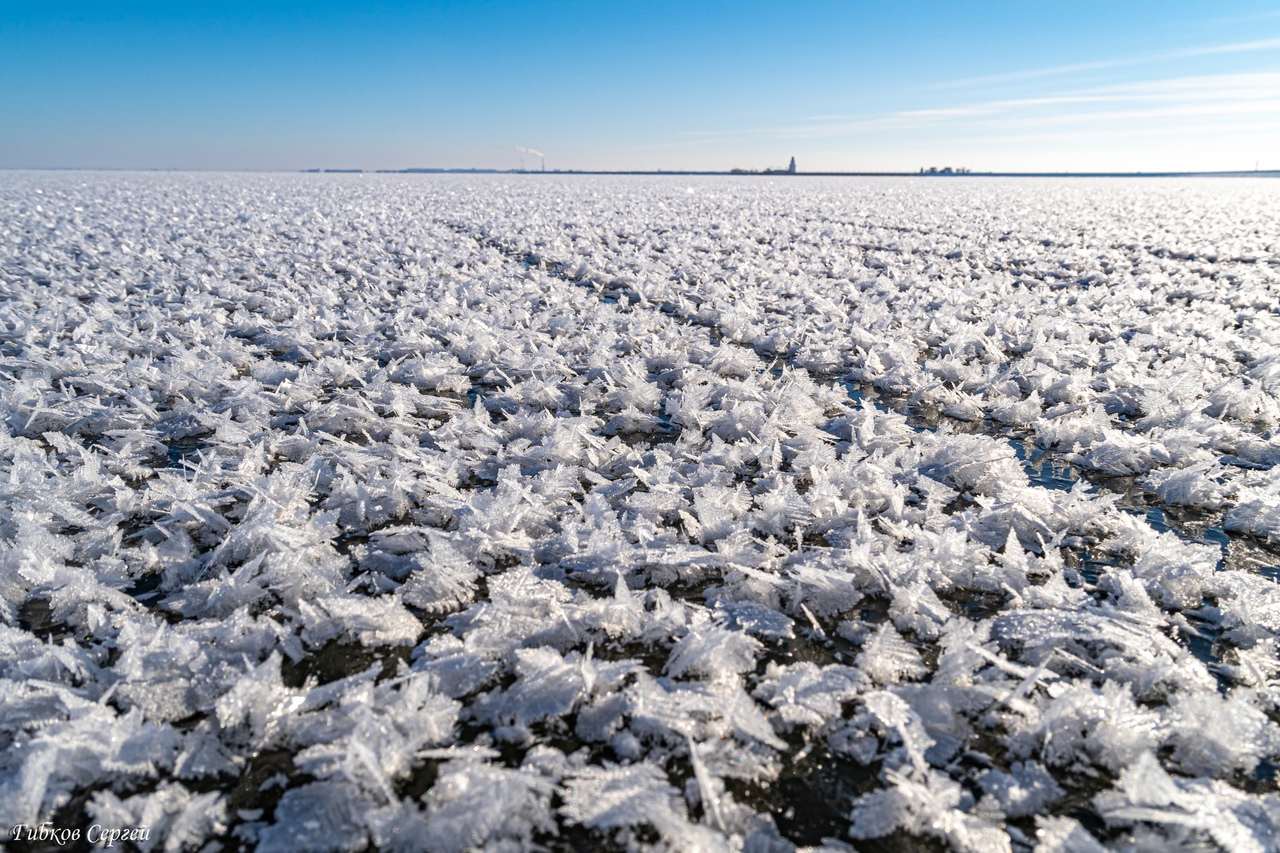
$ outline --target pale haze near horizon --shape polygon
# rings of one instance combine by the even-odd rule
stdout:
[[[0,15],[0,168],[140,168],[285,170],[309,168],[538,168],[541,161],[520,147],[545,152],[547,169],[781,169],[793,155],[802,171],[909,171],[928,166],[966,167],[975,171],[1177,171],[1275,169],[1280,167],[1280,18],[1273,4],[1137,3],[939,4],[589,4],[565,3],[371,4],[356,12],[333,4],[212,4],[196,11],[153,4],[63,4],[7,5]]]

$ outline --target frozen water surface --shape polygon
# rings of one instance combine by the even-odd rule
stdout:
[[[1274,183],[1239,181],[782,180],[9,173],[0,189],[0,824],[152,825],[148,850],[1044,850],[1280,849],[1280,586],[1280,196]]]

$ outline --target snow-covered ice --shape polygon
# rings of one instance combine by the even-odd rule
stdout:
[[[146,850],[485,851],[1104,850],[1280,850],[1280,194],[1265,180],[881,180],[8,173],[0,182],[0,824],[153,826]]]

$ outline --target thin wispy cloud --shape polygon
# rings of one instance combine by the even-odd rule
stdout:
[[[1141,139],[1149,136],[1150,129],[1141,125],[1112,123],[1103,125],[1059,127],[1029,124],[1022,129],[1011,129],[1000,137],[1003,143],[1075,143],[1108,139]],[[1263,132],[1274,133],[1280,130],[1280,119],[1270,117],[1258,120],[1207,123],[1202,121],[1162,124],[1159,132],[1186,139],[1197,136],[1206,137],[1212,140],[1220,139],[1224,134],[1241,135]],[[990,138],[980,132],[969,135],[958,135],[955,139],[984,143]]]
[[[1105,123],[1114,125],[1126,122],[1140,121],[1149,123],[1156,119],[1197,117],[1221,119],[1232,118],[1262,117],[1270,124],[1274,124],[1275,118],[1280,112],[1280,95],[1271,99],[1232,103],[1220,103],[1206,102],[1117,110],[1102,110],[1043,116],[1013,116],[1001,118],[988,125],[993,127],[1048,126],[1069,126],[1092,127]],[[1220,132],[1220,126],[1214,124],[1213,129]]]
[[[1091,71],[1097,71],[1156,62],[1216,55],[1274,51],[1280,51],[1280,38],[1195,47],[1092,62],[1061,65],[1035,69],[1030,69],[1002,74],[962,78],[936,83],[935,88],[953,88],[1023,81]]]
[[[720,137],[738,135],[770,135],[786,138],[835,138],[898,130],[941,128],[947,125],[978,125],[993,129],[1028,123],[1064,125],[1178,116],[1210,116],[1222,118],[1234,116],[1280,115],[1280,71],[1245,74],[1196,75],[1068,90],[1034,97],[980,101],[943,107],[902,110],[878,116],[815,117],[794,124],[689,133],[692,137]]]
[[[898,117],[933,118],[970,117],[1000,114],[1023,109],[1091,104],[1183,101],[1192,102],[1205,101],[1228,105],[1273,98],[1280,94],[1280,72],[1272,73],[1210,75],[1191,76],[1104,86],[1045,96],[987,101],[963,106],[901,111],[893,114]]]

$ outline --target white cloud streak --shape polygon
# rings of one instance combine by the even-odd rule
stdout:
[[[936,88],[954,88],[1014,82],[1136,65],[1148,63],[1206,56],[1280,50],[1280,39],[1264,39],[1252,41],[1196,47],[1093,62],[1070,64],[992,75],[956,79],[937,83]]]
[[[1201,116],[1223,118],[1259,116],[1273,119],[1280,114],[1280,72],[1190,76],[1087,88],[1035,97],[992,100],[942,107],[899,111],[880,116],[858,117],[822,117],[791,125],[693,133],[698,137],[718,137],[740,135],[769,135],[787,138],[825,138],[854,136],[898,130],[941,129],[948,125],[982,125],[992,129],[1029,123],[1054,124],[1113,122],[1181,116]]]

